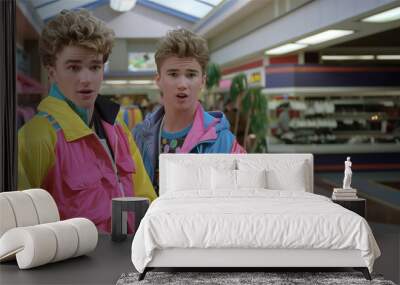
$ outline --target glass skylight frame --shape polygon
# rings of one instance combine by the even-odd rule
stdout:
[[[193,17],[198,19],[202,18],[208,14],[214,7],[214,6],[207,4],[202,1],[192,0],[187,0],[183,1],[179,0],[147,0],[147,1],[176,11]]]

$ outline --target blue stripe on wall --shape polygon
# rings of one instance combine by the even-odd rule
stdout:
[[[328,73],[323,73],[266,73],[266,88],[287,87],[314,87],[337,86],[391,86],[400,86],[400,72],[359,72],[355,73],[349,72],[336,72]]]
[[[274,65],[266,67],[266,88],[289,87],[315,87],[338,86],[348,87],[351,86],[386,86],[391,87],[396,86],[400,86],[400,67],[392,67],[388,68],[376,66],[364,67],[351,66],[347,67],[316,65],[300,65],[286,64],[284,65]]]

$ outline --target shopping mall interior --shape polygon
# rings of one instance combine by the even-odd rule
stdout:
[[[353,174],[352,186],[357,189],[357,196],[366,199],[366,216],[383,254],[376,262],[375,270],[396,283],[400,283],[400,0],[148,0],[126,1],[134,7],[112,6],[113,0],[16,0],[15,52],[16,62],[16,131],[37,114],[37,105],[47,94],[49,86],[47,73],[40,63],[38,43],[43,26],[63,9],[87,9],[114,30],[116,38],[111,55],[104,68],[104,77],[99,96],[105,96],[121,105],[121,112],[127,125],[131,130],[162,103],[160,92],[155,82],[156,68],[154,57],[158,41],[169,31],[178,27],[189,29],[207,40],[210,53],[208,80],[213,83],[203,88],[199,99],[205,109],[223,111],[229,120],[231,130],[248,153],[312,153],[314,157],[314,192],[331,197],[333,188],[342,186],[345,157],[351,157]],[[238,90],[234,88],[239,80],[246,81]]]

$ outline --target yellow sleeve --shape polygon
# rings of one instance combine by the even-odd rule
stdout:
[[[143,118],[141,110],[139,108],[135,108],[137,109],[134,109],[134,125],[136,125],[142,122],[143,120]]]
[[[128,142],[130,147],[130,151],[135,164],[136,171],[133,175],[135,194],[137,196],[149,198],[151,202],[152,201],[157,198],[154,188],[144,166],[140,152],[135,142],[131,133],[125,123],[121,119],[119,120],[128,139]]]
[[[18,132],[18,189],[23,190],[33,188],[40,188],[42,184],[43,180],[46,176],[50,168],[55,163],[55,155],[54,151],[56,140],[56,132],[46,118],[36,116],[22,127]]]

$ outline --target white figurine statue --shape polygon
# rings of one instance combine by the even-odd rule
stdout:
[[[352,189],[351,186],[352,172],[351,168],[352,166],[352,162],[350,161],[350,157],[347,157],[347,160],[344,162],[345,166],[344,176],[343,185],[343,189]]]

